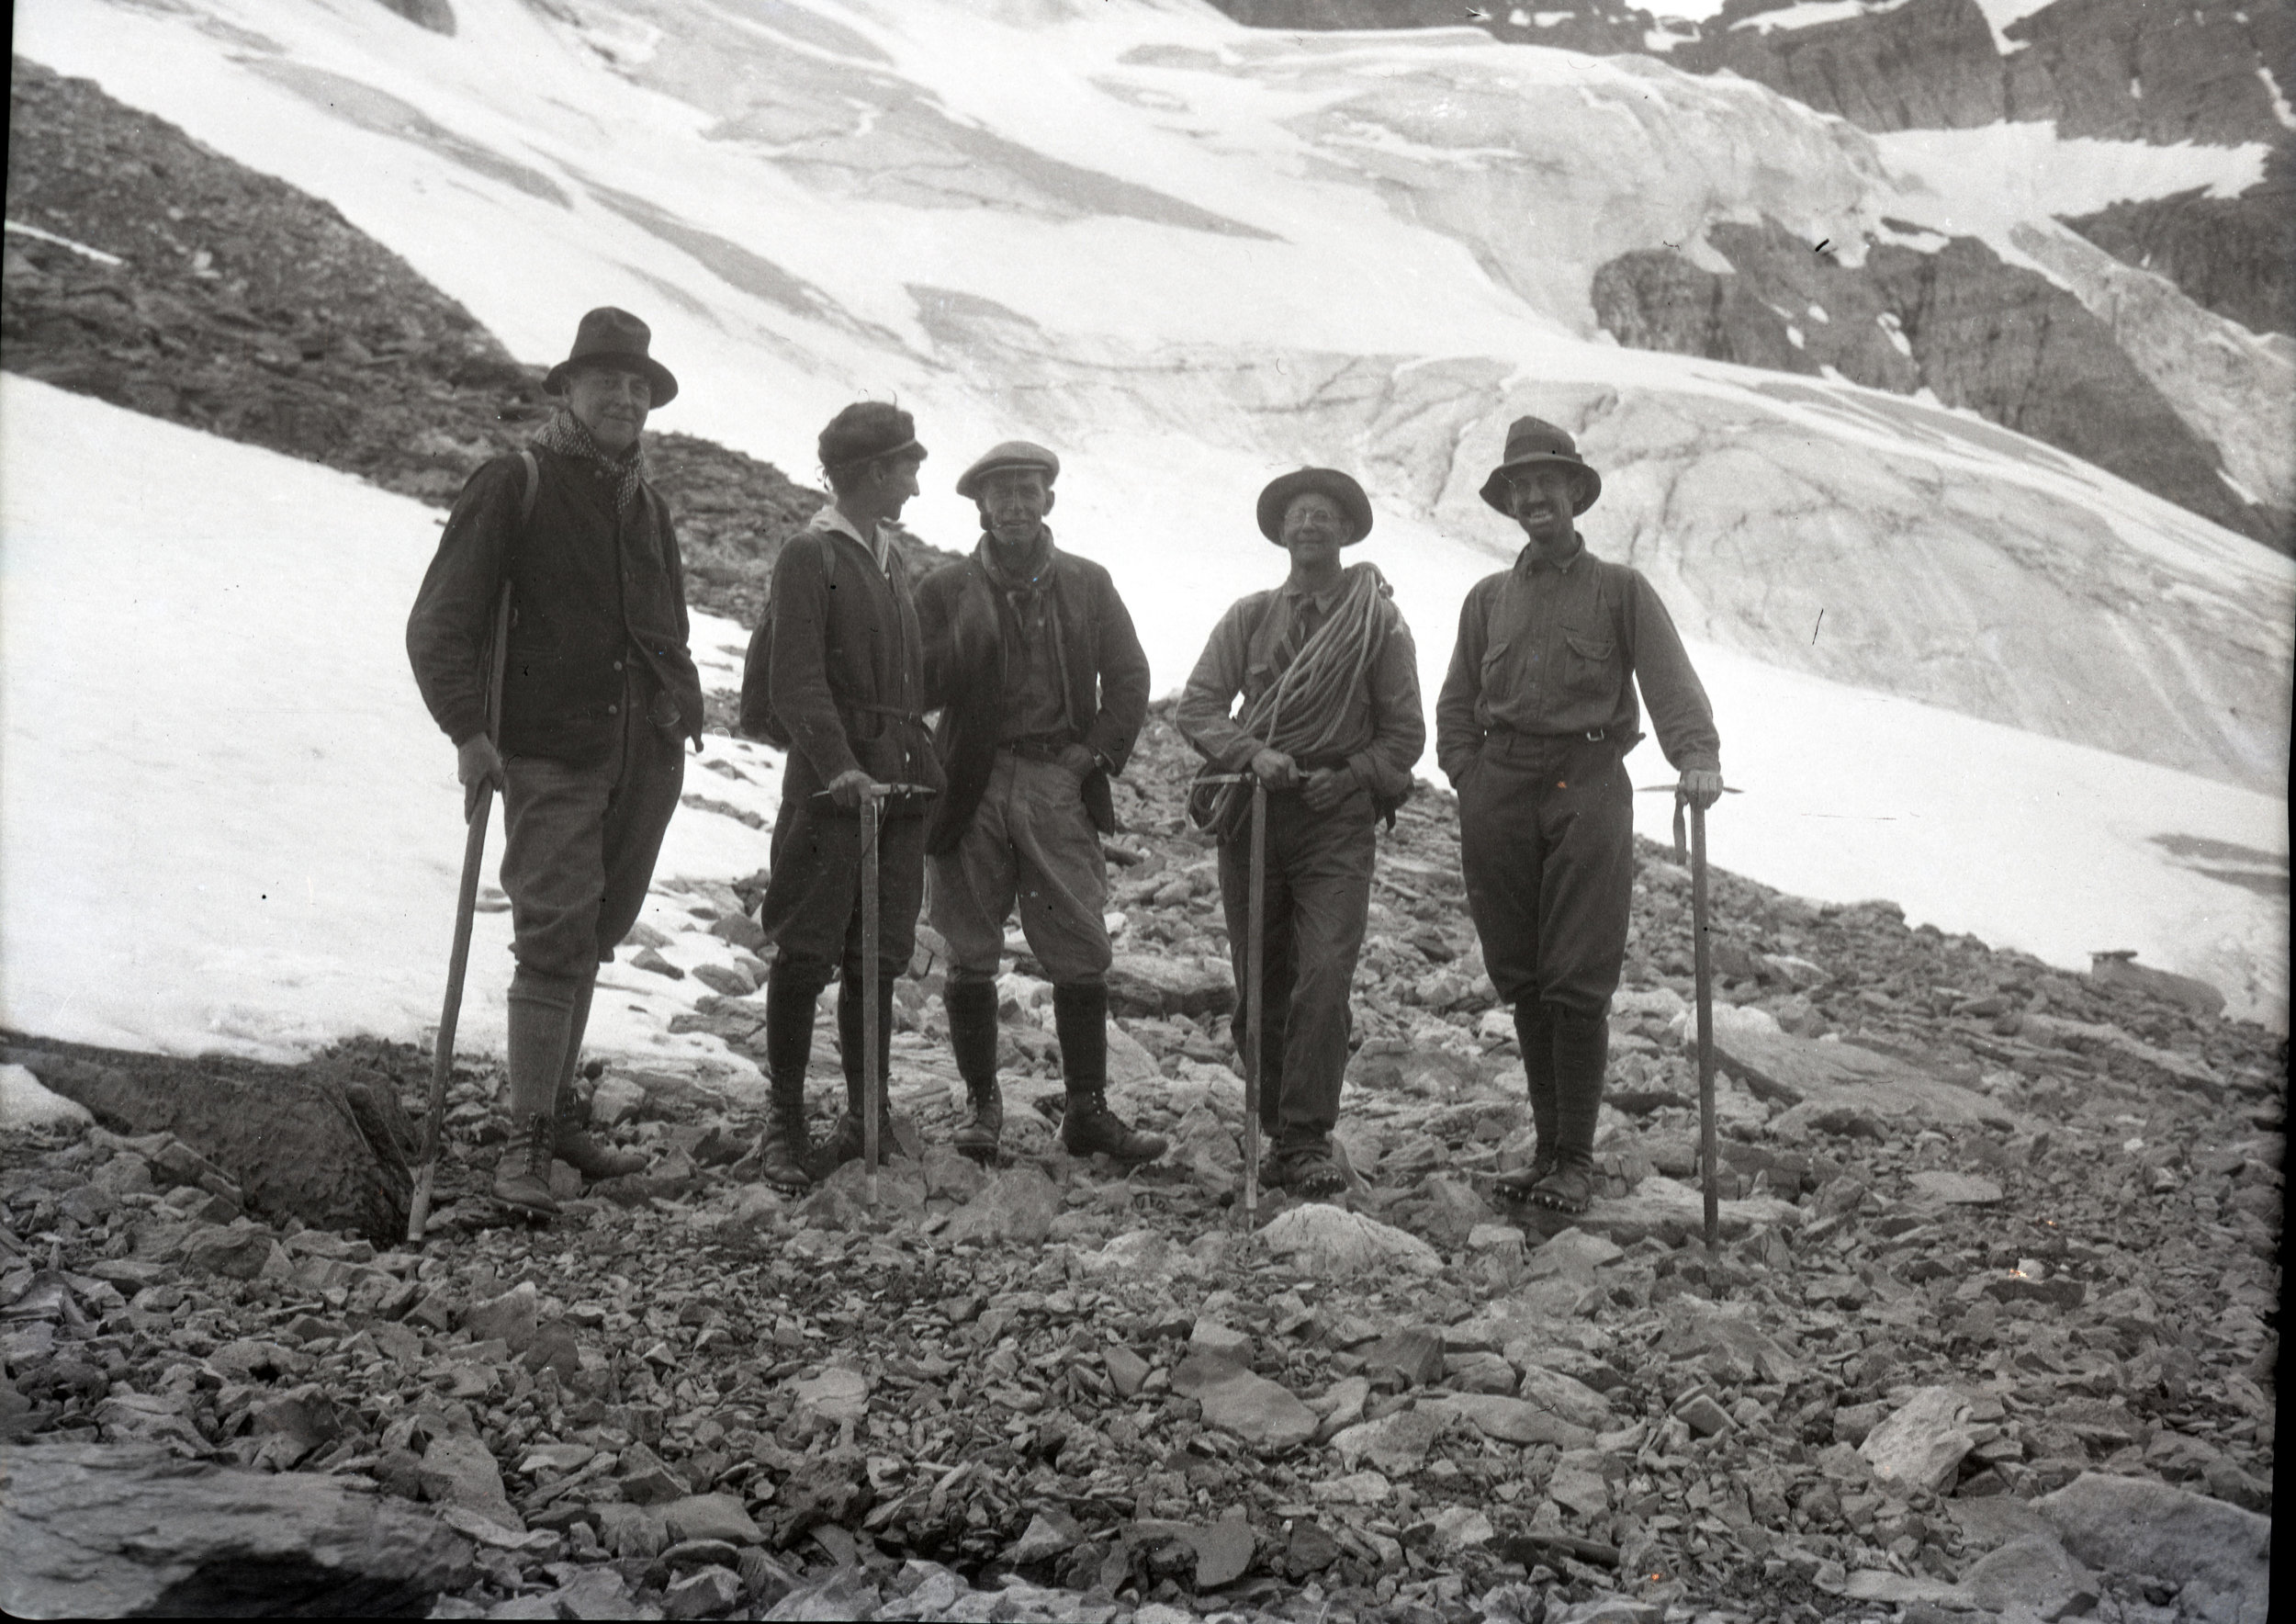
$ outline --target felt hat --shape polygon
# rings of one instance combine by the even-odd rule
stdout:
[[[1373,511],[1362,488],[1352,477],[1337,469],[1305,468],[1277,477],[1264,489],[1257,501],[1257,522],[1265,536],[1280,545],[1282,521],[1289,503],[1300,494],[1318,491],[1334,500],[1354,524],[1355,534],[1345,546],[1363,539],[1373,527]]]
[[[912,452],[921,461],[927,454],[916,438],[914,419],[909,412],[884,401],[859,401],[842,408],[821,432],[816,442],[817,457],[824,469],[832,470],[858,465],[885,457]]]
[[[650,330],[646,321],[615,307],[600,307],[586,313],[580,320],[569,356],[550,370],[544,382],[545,392],[555,395],[563,392],[565,380],[573,370],[588,366],[604,366],[634,371],[647,378],[652,389],[651,408],[660,408],[675,398],[679,388],[673,374],[649,355]]]
[[[977,498],[981,482],[991,472],[1009,468],[1035,468],[1041,472],[1048,488],[1055,481],[1061,469],[1056,454],[1041,445],[1022,440],[1011,440],[996,445],[968,467],[959,478],[954,488],[958,496],[970,500]]]
[[[1559,466],[1573,472],[1577,488],[1573,502],[1573,515],[1581,514],[1596,502],[1602,491],[1602,478],[1581,457],[1571,436],[1559,427],[1534,417],[1525,416],[1514,421],[1508,431],[1503,459],[1490,474],[1480,490],[1481,498],[1494,509],[1513,516],[1508,498],[1508,474],[1519,469]]]

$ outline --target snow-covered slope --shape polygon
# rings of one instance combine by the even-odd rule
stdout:
[[[947,480],[977,448],[1019,433],[1050,440],[1068,461],[1057,525],[1063,543],[1110,565],[1144,629],[1161,691],[1177,685],[1220,606],[1279,570],[1248,517],[1259,484],[1302,460],[1353,468],[1381,513],[1364,552],[1397,581],[1433,697],[1465,584],[1511,556],[1515,538],[1473,495],[1513,414],[1530,410],[1571,426],[1608,480],[1589,540],[1650,572],[1708,660],[1730,770],[1751,792],[1716,821],[1716,860],[1817,895],[1897,895],[1913,913],[2076,960],[2085,949],[2134,946],[2272,1008],[2284,995],[2285,904],[2185,870],[2156,847],[2155,791],[2195,808],[2183,833],[2284,853],[2291,564],[2080,462],[1961,413],[1851,387],[1615,347],[1593,332],[1586,300],[1592,267],[1627,249],[1695,242],[1706,220],[1770,218],[1851,250],[1947,196],[1863,133],[1749,85],[1451,34],[1289,36],[1244,31],[1191,0],[458,0],[453,37],[422,30],[370,0],[34,0],[17,11],[14,46],[335,204],[533,361],[554,359],[581,309],[611,300],[646,313],[685,391],[658,420],[804,470],[817,424],[856,394],[898,397],[936,454],[913,519],[930,539],[961,545],[973,523]],[[2127,897],[2099,894],[2107,852],[2149,852]],[[2051,809],[2032,847],[2009,841],[2009,806]],[[1840,815],[1874,785],[1885,767],[1890,809]],[[1964,877],[2002,853],[2017,861],[1979,887]],[[1964,846],[1891,841],[1952,828]]]

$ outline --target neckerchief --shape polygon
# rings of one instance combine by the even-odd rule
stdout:
[[[619,460],[608,457],[598,446],[588,430],[568,409],[561,407],[532,438],[533,446],[589,462],[614,476],[616,510],[626,516],[636,512],[647,471],[640,442]]]
[[[1074,718],[1067,716],[1069,707],[1064,645],[1064,633],[1057,592],[1050,591],[1055,552],[1050,529],[1041,526],[1020,571],[1008,570],[999,563],[993,536],[985,532],[974,555],[989,581],[996,600],[1005,670],[1011,674],[1029,659],[1021,632],[1028,608],[1041,594],[1054,671],[1064,716],[1074,728]]]

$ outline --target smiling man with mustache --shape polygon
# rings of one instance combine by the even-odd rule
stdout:
[[[1624,964],[1633,879],[1631,788],[1621,760],[1638,739],[1638,682],[1666,759],[1680,771],[1680,794],[1704,809],[1723,792],[1712,709],[1664,606],[1638,570],[1593,557],[1575,524],[1600,495],[1603,482],[1561,428],[1529,416],[1511,425],[1503,459],[1480,491],[1484,501],[1519,524],[1527,540],[1512,569],[1477,582],[1462,607],[1458,641],[1436,706],[1438,761],[1458,793],[1463,876],[1490,976],[1500,998],[1513,1006],[1537,1138],[1531,1166],[1499,1181],[1503,1191],[1566,1212],[1584,1212],[1594,1191],[1593,1148],[1607,1054],[1607,1012]]]

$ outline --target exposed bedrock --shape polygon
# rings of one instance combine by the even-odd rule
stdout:
[[[2066,220],[2065,223],[2122,262],[2165,276],[2197,303],[2259,333],[2296,333],[2296,157],[2282,144],[2268,157],[2265,181],[2234,198],[2212,198],[2198,189],[2160,198],[2116,203],[2096,213]]]
[[[1637,251],[1607,263],[1594,276],[1592,297],[1602,324],[1624,344],[1813,375],[1829,367],[1852,381],[1904,394],[1927,387],[1941,400],[2074,454],[2212,521],[2288,549],[2287,511],[2243,500],[2219,475],[2220,454],[2123,351],[2113,329],[2073,294],[2035,271],[2007,264],[1975,238],[1953,238],[1933,252],[1888,243],[1876,244],[1856,268],[1818,253],[1773,221],[1756,226],[1716,224],[1708,238],[1735,271],[1707,273],[1676,250]]]

